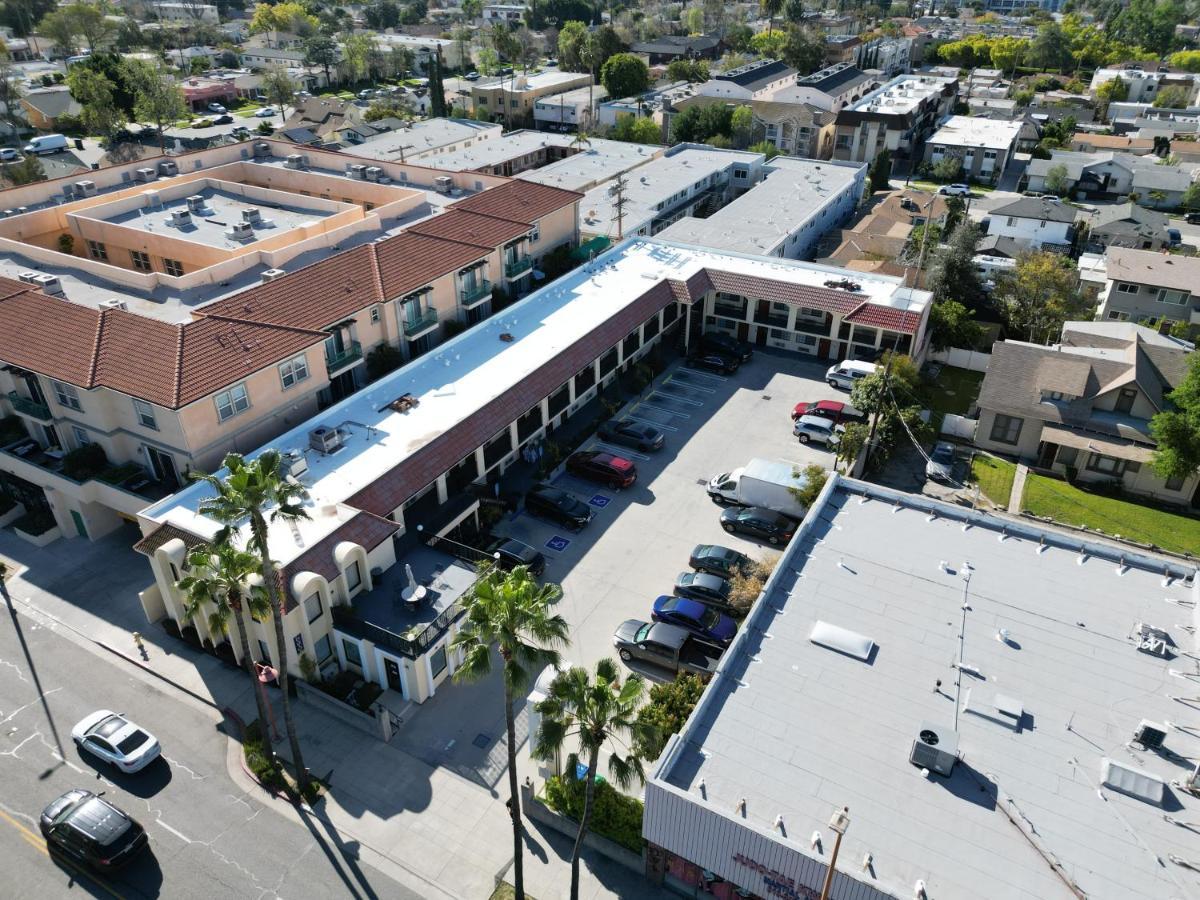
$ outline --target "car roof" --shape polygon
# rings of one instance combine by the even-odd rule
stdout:
[[[756,518],[765,519],[773,521],[788,520],[788,517],[771,509],[760,507],[745,507],[739,513],[740,517],[748,518],[752,516]]]
[[[702,603],[693,599],[670,596],[663,598],[665,605],[669,605],[675,612],[698,621],[702,619],[708,608]]]
[[[798,420],[799,424],[803,424],[815,427],[824,430],[832,430],[833,426],[828,419],[813,415],[804,415]]]
[[[70,811],[67,820],[72,826],[82,831],[102,844],[106,844],[127,830],[131,824],[131,818],[98,796],[93,796],[84,799]]]
[[[567,496],[566,492],[559,488],[550,485],[540,484],[531,488],[530,493],[532,493],[549,498],[561,498]]]
[[[840,412],[846,408],[846,404],[841,401],[833,400],[820,400],[810,404],[808,408],[813,409],[822,409]]]

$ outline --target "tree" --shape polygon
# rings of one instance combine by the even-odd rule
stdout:
[[[295,89],[294,84],[287,70],[282,67],[276,66],[269,68],[262,77],[261,89],[270,104],[279,108],[281,120],[285,120],[287,116],[286,106],[293,104],[295,99]]]
[[[342,63],[351,82],[358,82],[365,78],[368,72],[370,57],[375,48],[374,35],[364,33],[344,35],[342,41]]]
[[[476,681],[491,673],[493,667],[492,644],[496,645],[502,663],[510,793],[509,808],[513,827],[514,883],[517,900],[524,899],[522,825],[517,776],[516,738],[513,705],[516,697],[545,666],[557,666],[559,659],[558,649],[569,644],[569,626],[563,617],[553,613],[552,608],[561,598],[561,588],[553,584],[538,586],[525,567],[518,567],[507,574],[495,567],[483,575],[463,602],[464,612],[461,629],[451,642],[452,650],[464,653],[462,666],[454,673],[455,680]]]
[[[998,277],[994,294],[1003,306],[1009,329],[1032,342],[1046,342],[1058,335],[1066,321],[1091,318],[1092,304],[1083,298],[1078,287],[1078,274],[1070,260],[1061,254],[1037,251],[1021,254],[1014,270]]]
[[[759,0],[760,9],[763,15],[768,18],[768,35],[773,32],[774,17],[778,16],[783,6],[783,0]]]
[[[731,112],[730,128],[732,143],[737,149],[743,149],[749,145],[753,124],[753,111],[749,105],[739,105]]]
[[[0,24],[10,27],[15,35],[24,37],[34,32],[36,23],[57,6],[56,0],[16,0],[16,2],[8,2],[0,6]]]
[[[563,24],[559,32],[557,45],[559,66],[561,71],[581,72],[587,70],[582,61],[582,48],[588,34],[586,26],[580,21],[568,21]]]
[[[1151,419],[1150,430],[1157,444],[1152,463],[1156,473],[1165,479],[1190,477],[1200,466],[1200,355],[1191,353],[1187,371],[1180,383],[1167,395],[1168,405]]]
[[[218,543],[211,547],[199,547],[188,556],[188,575],[180,580],[178,587],[185,595],[184,618],[189,621],[200,615],[207,615],[208,630],[214,635],[229,635],[230,619],[236,619],[242,665],[254,684],[253,691],[256,700],[260,726],[265,727],[270,718],[260,685],[249,643],[249,617],[260,620],[271,614],[271,604],[261,583],[255,583],[260,574],[260,561],[255,554],[236,548],[228,543]]]
[[[1128,84],[1119,77],[1114,77],[1100,85],[1096,90],[1096,96],[1099,107],[1098,111],[1102,120],[1106,119],[1108,107],[1114,102],[1122,102],[1128,98]]]
[[[1182,196],[1182,205],[1189,210],[1200,210],[1200,181],[1192,181],[1185,190]]]
[[[461,7],[463,16],[466,21],[473,21],[479,18],[482,13],[483,0],[462,0]]]
[[[703,7],[698,6],[691,6],[685,10],[682,16],[682,22],[686,31],[690,34],[700,34],[704,31],[705,19]]]
[[[994,41],[991,45],[989,56],[992,65],[1003,72],[1009,72],[1011,77],[1015,76],[1016,69],[1020,64],[1029,46],[1029,41],[1009,36],[1004,36]]]
[[[395,27],[400,24],[401,16],[401,7],[393,0],[377,0],[364,8],[363,13],[365,24],[370,28],[378,31]]]
[[[1152,105],[1157,108],[1182,109],[1188,107],[1188,93],[1184,88],[1177,86],[1169,86],[1160,91],[1154,99]]]
[[[98,4],[83,2],[75,2],[59,8],[44,17],[38,27],[39,32],[53,41],[55,45],[70,53],[78,48],[81,38],[88,50],[95,50],[115,33],[117,26],[108,18],[105,10]]]
[[[79,45],[75,23],[67,8],[63,7],[48,13],[42,18],[37,27],[38,33],[52,42],[54,46],[58,48],[68,55],[72,55],[77,52]]]
[[[891,152],[885,148],[879,152],[872,164],[868,174],[870,185],[870,190],[873,192],[889,190],[892,165]]]
[[[11,165],[5,164],[3,168],[4,174],[14,186],[18,186],[47,180],[47,176],[41,161],[36,155],[30,154],[17,163]]]
[[[660,756],[670,736],[680,731],[704,691],[705,683],[698,675],[687,673],[677,674],[673,681],[652,685],[649,690],[649,701],[638,710],[638,720],[645,728],[643,738],[634,738],[633,750],[645,761],[654,761]]]
[[[957,182],[963,177],[964,171],[962,159],[956,156],[946,156],[931,166],[931,171],[934,178],[939,181],[948,183]]]
[[[324,71],[327,84],[332,84],[331,68],[337,65],[340,59],[340,53],[336,40],[331,36],[323,34],[318,34],[306,39],[304,44],[305,60],[306,64],[321,67]]]
[[[661,128],[652,118],[637,116],[630,113],[617,115],[617,120],[607,137],[611,139],[626,142],[645,144],[660,144],[662,140]]]
[[[19,101],[22,94],[23,73],[15,68],[10,54],[5,44],[0,40],[0,117],[8,126],[15,140],[23,123]]]
[[[930,310],[929,323],[930,342],[934,350],[943,350],[949,348],[975,349],[982,337],[983,330],[966,306],[953,299],[933,303]]]
[[[1171,69],[1185,71],[1193,73],[1200,73],[1200,50],[1187,50],[1174,53],[1169,57],[1169,61]]]
[[[807,74],[815,71],[823,66],[826,46],[824,36],[811,29],[792,25],[787,28],[787,40],[782,49],[781,59],[802,74]]]
[[[479,50],[477,54],[477,67],[479,72],[485,76],[491,76],[497,73],[500,68],[499,58],[495,51],[489,47],[484,47]]]
[[[887,352],[883,356],[875,372],[855,381],[850,394],[850,404],[869,416],[894,413],[897,403],[915,402],[920,381],[919,369],[909,356]]]
[[[726,37],[726,42],[731,49],[736,53],[744,53],[750,48],[750,44],[754,34],[753,30],[747,25],[743,23],[736,23],[727,30]]]
[[[667,68],[667,79],[672,82],[685,81],[691,83],[702,83],[709,80],[710,74],[709,68],[706,62],[702,60],[677,59],[670,62]]]
[[[765,155],[766,159],[769,160],[779,155],[781,152],[776,145],[764,139],[747,147],[748,151]]]
[[[1188,19],[1183,10],[1175,0],[1132,0],[1112,21],[1108,29],[1113,39],[1144,47],[1155,56],[1161,56],[1170,52],[1175,39],[1175,25]]]
[[[221,522],[222,527],[215,537],[215,544],[231,544],[243,523],[248,521],[249,533],[245,548],[258,558],[262,580],[269,600],[274,626],[278,659],[278,677],[284,720],[292,754],[295,777],[302,792],[307,789],[309,781],[291,709],[289,691],[288,645],[283,622],[287,609],[275,563],[270,557],[268,541],[268,509],[270,520],[292,523],[309,517],[303,506],[304,487],[286,480],[280,453],[270,448],[248,462],[241,454],[228,453],[223,460],[224,478],[217,474],[199,474],[192,476],[212,488],[215,495],[201,503],[200,513]]]
[[[1044,180],[1045,187],[1048,192],[1057,195],[1061,195],[1066,193],[1070,185],[1068,170],[1065,164],[1057,164],[1050,167],[1047,171]]]
[[[74,66],[68,74],[67,80],[72,96],[82,105],[81,121],[88,133],[99,135],[110,141],[126,123],[126,118],[113,99],[113,84],[105,75],[83,66]]]
[[[268,44],[277,39],[280,31],[294,33],[306,38],[320,27],[317,17],[309,13],[303,4],[294,0],[286,0],[277,4],[256,3],[249,30],[253,33],[268,33]]]
[[[1074,63],[1066,37],[1061,26],[1053,22],[1040,25],[1027,53],[1028,60],[1032,65],[1045,69],[1055,69],[1061,71],[1073,67]]]
[[[439,47],[435,56],[431,62],[429,76],[429,92],[431,116],[435,118],[445,117],[447,111],[443,80],[441,51]]]
[[[643,93],[649,86],[649,71],[645,62],[633,53],[619,53],[607,58],[600,71],[600,80],[610,96],[616,98],[628,97]]]
[[[961,302],[976,314],[988,307],[988,300],[974,262],[975,251],[981,236],[978,225],[966,221],[954,230],[946,247],[938,250],[928,271],[925,287],[933,293],[935,302],[951,299]]]
[[[580,756],[586,758],[585,792],[583,810],[571,859],[571,900],[578,900],[580,857],[592,814],[596,773],[601,751],[613,742],[621,742],[628,748],[653,740],[650,727],[636,716],[645,691],[645,682],[641,675],[631,674],[622,684],[617,663],[605,657],[596,664],[594,678],[583,668],[573,667],[557,675],[550,686],[546,697],[534,707],[543,716],[535,738],[534,755],[543,760],[554,759],[568,740],[575,737],[579,751],[569,753],[562,776],[575,779]],[[623,755],[615,751],[609,753],[608,774],[622,790],[645,781],[642,759],[631,748]]]
[[[165,128],[186,117],[188,113],[188,107],[182,90],[162,66],[131,58],[124,61],[128,79],[134,88],[135,104],[134,109],[137,120],[154,124],[158,133],[160,152],[165,152]]]

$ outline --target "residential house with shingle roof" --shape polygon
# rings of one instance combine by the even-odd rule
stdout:
[[[1075,221],[1078,210],[1073,206],[1054,199],[1024,197],[994,209],[988,215],[987,235],[1000,238],[1010,238],[1028,249],[1067,252],[1071,247],[1075,237]]]
[[[1102,253],[1108,246],[1157,251],[1167,249],[1173,244],[1168,230],[1169,220],[1168,215],[1130,202],[1122,204],[1098,206],[1092,214],[1085,220],[1088,227],[1088,250]]]
[[[1136,195],[1136,201],[1141,205],[1153,208],[1174,209],[1182,203],[1183,194],[1200,173],[1200,166],[1194,163],[1175,165],[1161,165],[1161,160],[1152,155],[1137,155],[1132,153],[1107,151],[1092,153],[1054,150],[1050,159],[1032,159],[1027,168],[1028,189],[1032,191],[1054,193],[1046,182],[1054,171],[1064,172],[1067,183],[1066,190],[1073,196],[1081,195],[1096,198]]]
[[[1032,467],[1086,482],[1111,482],[1124,490],[1177,506],[1194,506],[1200,503],[1200,473],[1181,479],[1162,479],[1151,466],[1156,444],[1150,432],[1150,420],[1165,407],[1167,394],[1184,379],[1193,345],[1130,322],[1068,322],[1064,326],[1060,342],[1050,347],[1009,340],[995,343],[978,400],[980,412],[974,443],[986,450],[1017,457]]]

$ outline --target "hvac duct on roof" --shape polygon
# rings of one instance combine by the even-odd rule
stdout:
[[[811,642],[862,660],[868,660],[875,646],[875,642],[871,639],[848,629],[821,621],[817,621],[814,626],[810,635]]]
[[[1113,790],[1158,806],[1162,806],[1164,797],[1165,787],[1163,780],[1154,774],[1105,758],[1102,762],[1101,780],[1103,784]]]

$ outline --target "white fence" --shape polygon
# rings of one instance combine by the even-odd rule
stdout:
[[[941,433],[968,441],[973,441],[979,420],[948,413],[942,418]]]
[[[991,354],[957,348],[950,348],[942,351],[934,351],[929,354],[929,360],[943,363],[952,366],[979,372],[987,372]]]

